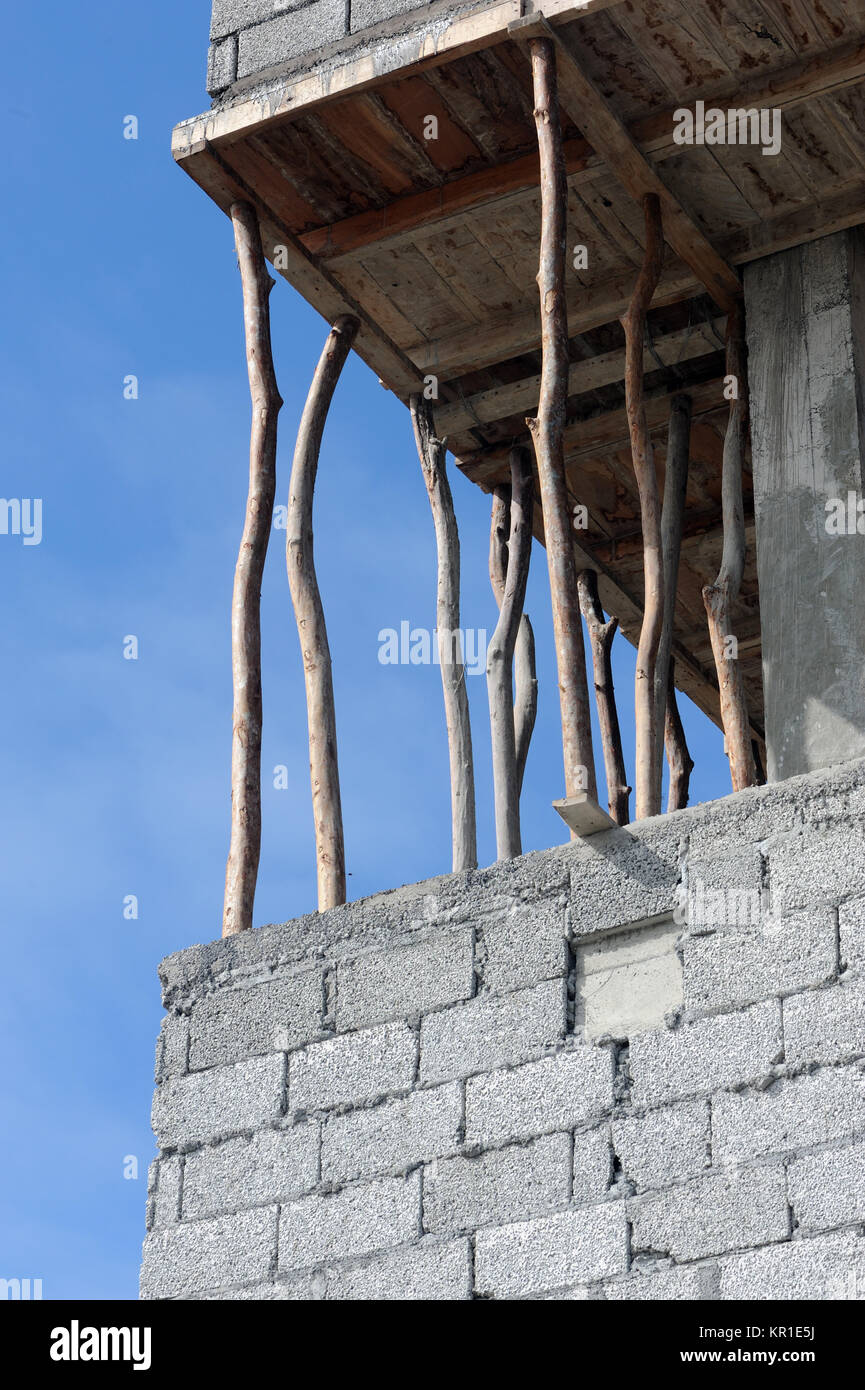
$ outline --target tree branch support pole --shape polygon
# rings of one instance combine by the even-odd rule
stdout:
[[[673,663],[670,663],[668,694],[665,711],[665,748],[670,773],[667,812],[683,809],[688,804],[690,777],[694,764],[689,752],[677,702]]]
[[[643,199],[646,241],[644,259],[628,310],[621,320],[625,333],[625,378],[626,406],[633,463],[639,495],[643,538],[644,612],[638,648],[635,684],[636,746],[635,771],[635,819],[660,814],[660,790],[656,779],[657,750],[661,735],[655,712],[655,673],[664,615],[664,575],[662,550],[660,497],[644,403],[643,364],[646,317],[662,269],[663,239],[660,204],[656,194],[646,194]]]
[[[514,653],[514,710],[515,748],[518,796],[522,790],[526,762],[536,719],[538,683],[536,672],[534,635],[529,616],[525,611],[520,617]],[[491,585],[500,610],[504,596],[508,558],[508,540],[510,532],[510,485],[500,483],[492,489],[492,506],[489,569]],[[524,510],[529,517],[528,525],[530,532],[534,506],[534,481],[530,478],[527,486]]]
[[[671,401],[661,523],[661,534],[664,586],[663,620],[655,671],[655,730],[664,732],[664,741],[658,736],[655,752],[655,785],[653,794],[660,806],[662,794],[663,760],[664,748],[669,754],[671,746],[667,737],[666,709],[671,698],[675,703],[675,688],[672,678],[672,648],[683,523],[687,489],[692,402],[691,397],[685,394],[676,394]],[[671,727],[679,730],[683,729],[676,708]],[[680,757],[677,745],[675,756]]]
[[[232,806],[230,844],[226,872],[222,933],[225,937],[251,928],[261,842],[261,753],[262,719],[260,592],[275,499],[277,420],[282,403],[274,372],[270,333],[269,296],[274,282],[266,269],[257,214],[248,203],[234,203],[231,212],[241,278],[247,365],[252,407],[248,496],[233,588],[231,628],[232,636],[233,718],[231,789]]]
[[[344,903],[346,899],[346,876],[331,658],[323,609],[314,567],[313,500],[322,436],[333,394],[360,324],[348,314],[334,322],[314,374],[299,427],[290,480],[287,518],[286,555],[288,579],[302,653],[307,706],[311,788],[315,833],[319,912]]]
[[[723,453],[722,479],[723,550],[720,570],[714,584],[704,587],[703,595],[719,686],[722,723],[734,792],[757,784],[757,776],[751,741],[746,698],[736,639],[732,631],[731,611],[739,593],[745,565],[745,529],[742,496],[742,474],[747,433],[748,399],[743,313],[740,305],[728,314],[726,338],[726,375],[735,378],[737,393],[731,400]]]
[[[558,100],[554,41],[544,37],[529,39],[534,91],[534,112],[540,160],[541,218],[539,285],[542,351],[542,366],[537,417],[529,422],[537,461],[551,593],[561,712],[566,797],[587,793],[595,802],[597,797],[586,667],[564,464],[563,438],[569,365],[567,315],[565,289],[567,188]]]
[[[626,825],[629,820],[629,799],[632,788],[627,784],[621,735],[614,692],[611,656],[611,647],[619,623],[615,617],[605,620],[598,592],[596,571],[587,568],[578,574],[578,588],[582,613],[588,629],[592,653],[596,702],[601,733],[607,786],[609,814],[618,825]]]
[[[446,451],[444,442],[435,437],[433,413],[430,403],[419,394],[411,396],[410,405],[416,443],[431,507],[436,535],[438,572],[437,593],[437,637],[444,698],[450,767],[452,822],[453,872],[462,872],[477,866],[475,794],[470,719],[461,644],[460,615],[460,556],[458,528],[446,471]]]
[[[510,452],[511,482],[509,512],[509,533],[506,570],[498,621],[487,652],[487,678],[490,713],[497,855],[500,860],[513,858],[522,853],[521,842],[513,685],[514,655],[528,578],[532,535],[532,477],[528,449],[516,445]]]

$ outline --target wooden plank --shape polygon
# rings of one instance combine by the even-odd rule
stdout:
[[[511,24],[510,33],[519,43],[539,35],[546,35],[555,42],[556,48],[560,104],[581,129],[597,153],[603,158],[632,197],[639,201],[647,195],[657,196],[661,205],[665,240],[697,276],[720,307],[728,312],[742,295],[739,277],[709,241],[690,215],[664,184],[610,104],[544,19],[531,16]]]
[[[359,354],[388,387],[404,398],[422,387],[421,377],[409,358],[381,329],[327,269],[320,266],[301,243],[279,220],[222,156],[206,143],[186,161],[189,174],[227,214],[233,202],[247,200],[253,203],[259,213],[264,251],[267,259],[273,262],[275,245],[283,246],[286,265],[277,269],[330,324],[346,312],[357,317],[361,324],[355,346]]]
[[[304,244],[315,254],[327,257],[348,254],[375,241],[400,241],[421,226],[426,230],[464,212],[519,198],[538,187],[538,163],[536,153],[449,182],[444,187],[394,200],[386,209],[354,215],[303,235]],[[835,52],[792,65],[775,74],[744,84],[738,81],[714,99],[722,104],[729,99],[738,107],[774,107],[785,111],[820,95],[838,93],[865,79],[865,44],[857,43]],[[631,137],[655,162],[682,155],[684,147],[673,143],[673,112],[679,105],[641,119],[628,129]],[[602,177],[607,169],[586,140],[572,140],[565,143],[565,156],[570,185],[578,187]]]
[[[618,828],[617,822],[601,808],[597,801],[585,791],[565,798],[554,800],[552,806],[572,832],[579,838],[586,838],[605,830]]]
[[[490,423],[521,411],[532,411],[537,405],[540,376],[534,375],[512,383],[474,394],[463,402],[440,408],[436,413],[436,426],[440,434],[453,435],[476,425]],[[647,373],[658,368],[658,357],[665,367],[719,350],[719,344],[708,325],[695,325],[654,338],[651,350],[647,347],[644,357],[644,365]],[[571,365],[568,382],[568,395],[572,396],[624,380],[624,349],[617,349]],[[711,322],[716,334],[723,335],[725,318],[721,316]]]
[[[565,429],[565,452],[568,465],[581,456],[592,455],[627,445],[629,433],[626,411],[623,407],[569,423]],[[504,445],[498,445],[458,457],[457,465],[472,481],[486,485],[504,479],[511,441]],[[723,405],[723,381],[720,377],[686,389],[693,402],[694,417],[717,410]],[[651,431],[666,428],[672,395],[681,393],[684,388],[676,383],[670,389],[647,395],[645,403],[648,424]]]

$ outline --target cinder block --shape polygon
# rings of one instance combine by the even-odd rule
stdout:
[[[237,71],[238,38],[235,33],[210,43],[208,53],[206,88],[209,95],[215,96],[230,87],[236,79]]]
[[[459,1143],[462,1120],[462,1088],[455,1083],[427,1090],[416,1091],[405,1097],[370,1108],[330,1117],[324,1127],[322,1139],[322,1177],[324,1181],[343,1183],[353,1178],[403,1170],[419,1161],[454,1152]]]
[[[613,1107],[615,1064],[611,1051],[605,1048],[579,1047],[509,1071],[502,1071],[469,1079],[466,1093],[466,1139],[468,1143],[486,1146],[551,1131],[568,1129],[600,1116]]]
[[[277,1210],[275,1206],[224,1216],[211,1220],[178,1225],[149,1235],[144,1244],[140,1295],[142,1299],[172,1298],[221,1287],[265,1281],[276,1252]]]
[[[572,1210],[545,1217],[480,1231],[476,1236],[475,1291],[497,1297],[525,1296],[603,1278],[626,1270],[628,1259],[628,1234],[622,1204],[605,1204],[598,1207]]]
[[[427,9],[431,0],[352,0],[351,17],[351,32],[356,33],[380,22],[402,14],[414,9]]]
[[[440,1241],[427,1239],[415,1245],[376,1256],[360,1266],[337,1266],[326,1271],[326,1299],[340,1301],[466,1301],[472,1297],[472,1281],[469,1244],[467,1240]]]
[[[308,1196],[282,1206],[279,1233],[279,1271],[301,1269],[325,1261],[367,1254],[413,1241],[420,1235],[420,1171],[405,1177],[391,1177],[349,1186],[333,1194]]]
[[[169,1077],[185,1074],[187,1067],[187,1058],[189,1042],[189,1025],[186,1017],[168,1013],[162,1020],[157,1046],[157,1055],[155,1079],[158,1084]]]
[[[787,1239],[790,1233],[784,1169],[780,1166],[740,1170],[720,1176],[707,1176],[677,1187],[632,1200],[628,1204],[632,1227],[632,1251],[636,1255],[641,1253],[684,1260],[703,1258],[731,1250]]]
[[[532,904],[520,905],[498,920],[486,921],[478,930],[477,948],[480,974],[484,989],[494,992],[504,992],[526,987],[543,980],[567,975],[569,965],[565,918],[565,901],[562,896]]]
[[[673,1030],[636,1034],[630,1041],[629,1056],[633,1103],[640,1107],[657,1106],[693,1095],[764,1078],[782,1056],[780,1006],[777,1001],[767,1001],[742,1011],[709,1018],[683,1025]]]
[[[769,877],[772,911],[775,916],[795,909],[818,905],[836,905],[841,899],[865,894],[865,831],[860,824],[849,823],[833,829],[815,828],[778,837],[769,847]]]
[[[625,1177],[633,1183],[638,1191],[677,1183],[697,1175],[710,1164],[709,1109],[707,1100],[672,1105],[667,1108],[612,1121],[613,1145]]]
[[[643,919],[673,911],[679,874],[679,836],[667,823],[658,822],[650,828],[635,826],[603,832],[574,846],[568,919],[569,930],[574,936],[638,923]]]
[[[779,1079],[766,1091],[718,1095],[713,1102],[712,1130],[714,1162],[730,1163],[765,1154],[790,1152],[807,1146],[850,1138],[865,1129],[865,1076],[855,1067],[828,1068],[789,1080]]]
[[[683,999],[681,962],[675,948],[681,929],[670,921],[611,933],[576,943],[576,1030],[582,1030],[586,1039],[603,1037],[626,1038],[635,1033],[662,1026],[667,1014],[681,1007]]]
[[[802,1157],[788,1166],[788,1191],[796,1222],[804,1230],[826,1230],[865,1220],[865,1143],[860,1142]]]
[[[523,1062],[560,1042],[566,1033],[566,987],[563,979],[554,979],[528,989],[503,996],[482,996],[423,1019],[421,1029],[421,1079],[425,1082],[440,1081]]]
[[[210,37],[214,39],[272,18],[282,12],[297,8],[309,2],[309,0],[213,0],[211,16]]]
[[[817,1062],[836,1063],[865,1055],[865,989],[862,981],[854,980],[834,988],[805,993],[786,1000],[783,1006],[783,1017],[786,1060],[792,1065]]]
[[[832,911],[813,909],[809,912],[768,920],[765,930],[742,933],[725,931],[686,941],[684,951],[685,1006],[691,1012],[706,1012],[749,1003],[771,995],[783,995],[822,984],[835,976],[837,967],[835,922]]]
[[[605,1301],[717,1301],[719,1274],[718,1267],[712,1263],[688,1266],[673,1266],[644,1271],[638,1267],[628,1278],[603,1283]]]
[[[346,1104],[363,1104],[386,1094],[408,1089],[413,1083],[417,1062],[417,1037],[404,1023],[392,1023],[381,1027],[323,1041],[289,1057],[289,1105],[293,1111],[313,1111]]]
[[[424,1172],[424,1223],[427,1230],[435,1232],[470,1231],[487,1224],[507,1222],[518,1217],[528,1217],[567,1204],[569,1196],[571,1152],[570,1135],[555,1134],[524,1144],[468,1157],[461,1157],[429,1164]]]
[[[320,1036],[322,1032],[323,994],[322,973],[320,969],[241,989],[223,989],[204,997],[193,1006],[190,1017],[190,1042],[189,1065],[192,1071],[221,1065],[270,1052],[287,1050]]]
[[[605,1124],[594,1129],[577,1133],[574,1138],[572,1185],[572,1197],[575,1204],[585,1204],[605,1198],[609,1190],[613,1175],[612,1153],[609,1126]]]
[[[290,59],[313,51],[344,36],[347,32],[346,19],[346,6],[343,0],[316,0],[313,4],[241,31],[239,38],[238,63],[238,78],[250,76],[279,65]]]
[[[738,847],[734,852],[716,853],[700,858],[688,857],[686,913],[688,931],[692,934],[719,929],[742,930],[759,928],[762,916],[762,895],[764,871],[764,858],[758,845]]]
[[[148,1175],[148,1210],[147,1229],[159,1229],[176,1224],[180,1217],[180,1200],[183,1171],[183,1161],[177,1155],[155,1160],[150,1165]]]
[[[298,1196],[315,1186],[318,1180],[319,1146],[318,1126],[314,1123],[301,1123],[286,1129],[263,1130],[250,1138],[238,1137],[188,1155],[184,1174],[183,1216],[185,1220],[194,1220],[217,1213],[279,1201]]]
[[[851,1231],[839,1234],[813,1237],[746,1253],[724,1261],[721,1270],[721,1298],[725,1300],[760,1301],[796,1301],[863,1300],[865,1296],[865,1239]]]
[[[160,1147],[164,1149],[183,1149],[223,1136],[264,1127],[280,1117],[285,1097],[284,1074],[286,1062],[282,1053],[267,1057],[254,1058],[234,1065],[165,1081],[157,1090],[153,1100],[152,1123]]]
[[[470,998],[473,987],[473,968],[472,935],[469,929],[437,935],[417,945],[368,955],[340,964],[337,969],[337,1023],[340,1030],[352,1029],[393,1018],[413,1017],[445,1005]]]
[[[865,898],[857,898],[841,904],[839,911],[840,960],[842,969],[849,970],[855,974],[865,973]]]

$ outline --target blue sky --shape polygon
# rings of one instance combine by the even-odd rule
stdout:
[[[4,944],[2,1113],[6,1132],[0,1176],[0,1277],[42,1278],[44,1298],[135,1298],[143,1227],[154,1043],[161,1016],[156,966],[166,953],[218,936],[229,822],[231,709],[229,604],[246,491],[249,412],[238,279],[230,223],[170,160],[170,127],[209,105],[204,89],[209,3],[55,3],[11,9],[5,21],[7,68],[3,95],[7,196],[3,199],[2,496],[44,499],[42,544],[0,534],[0,712],[3,734],[0,889]],[[436,561],[431,520],[406,412],[355,356],[344,372],[325,435],[316,500],[316,555],[333,653],[350,897],[445,872],[450,866],[449,786],[439,671],[378,663],[378,632],[401,622],[433,626]],[[273,533],[263,594],[265,827],[255,922],[284,921],[316,906],[302,674],[279,531]],[[549,803],[564,790],[545,554],[536,546],[527,605],[536,629],[541,703],[523,794],[523,847],[542,848],[565,838]],[[277,369],[283,396],[278,493],[284,502],[296,425],[327,326],[283,281],[271,296]],[[496,611],[487,576],[489,501],[461,477],[452,478],[462,542],[463,626],[493,630]],[[485,681],[470,677],[481,863],[495,858]],[[696,768],[692,799],[706,800],[730,790],[719,734],[687,701],[681,702]],[[633,750],[633,651],[620,638],[615,663],[626,749]],[[123,400],[123,377],[139,377],[139,400]],[[139,140],[123,140],[123,117],[139,118]],[[123,638],[138,637],[139,660],[123,660]],[[276,764],[289,768],[288,790],[271,786]],[[139,919],[124,920],[123,899],[138,896]],[[138,1180],[122,1176],[127,1155],[138,1158]]]

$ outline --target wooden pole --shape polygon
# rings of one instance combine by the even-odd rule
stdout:
[[[344,903],[346,899],[346,876],[331,658],[323,609],[314,566],[313,499],[323,431],[334,391],[359,327],[358,319],[345,315],[334,322],[315,371],[300,422],[291,473],[287,516],[286,559],[289,584],[303,659],[307,707],[311,787],[315,834],[319,912]]]
[[[260,591],[275,499],[277,420],[282,403],[274,371],[270,334],[269,295],[274,283],[266,269],[257,214],[248,203],[234,203],[230,208],[241,277],[247,365],[252,406],[247,507],[234,578],[231,625],[232,639],[233,719],[231,790],[232,806],[230,844],[226,872],[222,933],[224,937],[251,928],[261,841],[261,745],[262,723]]]
[[[659,279],[663,257],[663,239],[660,205],[657,195],[648,193],[643,199],[646,241],[644,259],[628,310],[621,320],[626,338],[625,380],[626,406],[634,470],[639,494],[643,538],[644,612],[638,648],[635,685],[636,742],[635,775],[635,804],[637,820],[660,813],[660,792],[656,777],[656,751],[660,737],[655,712],[655,671],[664,613],[664,585],[659,492],[644,402],[643,363],[646,315]]]
[[[678,707],[672,662],[670,666],[668,693],[665,709],[665,747],[670,774],[667,811],[681,810],[688,804],[690,777],[694,764],[690,756]]]
[[[747,433],[748,396],[743,316],[740,306],[728,314],[726,341],[726,376],[735,378],[737,394],[731,400],[723,453],[722,478],[723,550],[720,571],[713,585],[704,586],[703,595],[719,686],[722,721],[734,792],[758,783],[752,747],[745,691],[731,617],[731,610],[737,599],[744,571],[745,557],[745,529],[742,496],[742,474]]]
[[[487,678],[490,714],[497,854],[499,860],[513,858],[522,853],[521,843],[513,686],[514,655],[528,577],[532,537],[532,476],[528,450],[516,445],[510,453],[511,483],[509,505],[510,524],[505,578],[498,621],[487,651]]]
[[[518,795],[522,790],[526,762],[536,719],[538,683],[536,673],[534,636],[529,616],[525,611],[520,617],[514,653],[514,718],[517,785]],[[489,566],[490,579],[497,605],[501,608],[504,592],[508,555],[508,538],[510,530],[510,485],[498,484],[492,488],[492,505]],[[534,483],[530,478],[526,487],[524,511],[534,513]]]
[[[672,666],[671,657],[682,533],[687,488],[692,401],[687,394],[676,394],[671,401],[661,523],[661,534],[664,586],[663,620],[655,671],[655,728],[659,731],[667,728],[665,715]],[[667,741],[665,732],[664,745],[658,737],[655,753],[655,781],[654,795],[660,807],[662,792],[663,754]]]
[[[590,568],[579,572],[578,588],[582,614],[588,629],[592,653],[597,711],[601,731],[608,799],[609,814],[620,826],[629,822],[629,799],[631,788],[627,783],[621,735],[614,690],[611,657],[611,649],[619,619],[612,617],[606,621],[599,597],[596,572]]]
[[[529,422],[537,461],[550,582],[560,698],[566,796],[586,792],[595,801],[597,796],[587,679],[572,534],[565,475],[563,439],[569,366],[567,312],[565,288],[567,189],[557,88],[555,47],[549,37],[529,40],[534,90],[534,113],[540,157],[541,223],[539,281],[542,365],[537,417]]]
[[[443,688],[450,763],[452,819],[453,872],[462,872],[477,866],[475,796],[470,718],[461,648],[460,613],[460,556],[458,528],[446,471],[446,452],[444,442],[435,436],[432,406],[420,394],[410,396],[410,405],[416,443],[431,507],[436,535],[438,566],[437,601],[437,638]]]

